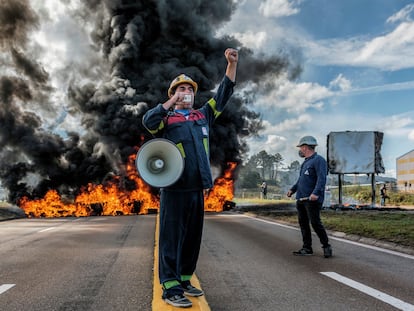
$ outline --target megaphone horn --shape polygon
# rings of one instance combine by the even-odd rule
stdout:
[[[168,140],[163,138],[157,138],[149,141],[142,145],[137,154],[136,161],[136,166],[139,174],[146,183],[152,186],[161,188],[169,186],[176,182],[180,177],[184,169],[184,160],[179,149],[175,144]]]

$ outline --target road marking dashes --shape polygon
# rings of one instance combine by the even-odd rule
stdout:
[[[5,292],[11,288],[15,286],[15,284],[4,284],[0,285],[0,294],[4,293]]]
[[[389,295],[370,287],[343,276],[337,273],[333,272],[320,272],[321,274],[331,278],[339,282],[351,287],[386,303],[400,310],[407,311],[414,311],[414,305],[405,302],[399,299]]]
[[[43,229],[37,232],[41,232],[39,233],[44,232],[56,229],[56,227],[48,227],[50,228]]]

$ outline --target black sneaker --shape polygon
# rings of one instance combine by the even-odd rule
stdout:
[[[184,281],[186,282],[182,282],[181,285],[184,290],[184,294],[190,296],[194,297],[198,297],[204,295],[204,292],[201,290],[191,285],[192,284],[188,281]]]
[[[175,295],[167,297],[163,297],[163,298],[166,303],[171,305],[175,307],[187,308],[192,306],[192,302],[182,294],[179,294]]]
[[[308,256],[313,255],[313,250],[311,249],[303,248],[297,251],[294,251],[293,254],[297,256]]]
[[[323,247],[324,257],[327,258],[332,257],[332,249],[330,245],[329,246]]]

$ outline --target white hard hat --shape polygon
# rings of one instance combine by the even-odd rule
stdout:
[[[297,146],[298,147],[303,146],[301,145],[317,146],[317,140],[312,136],[305,136],[301,138]]]

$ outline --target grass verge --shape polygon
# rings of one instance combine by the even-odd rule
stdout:
[[[350,235],[354,235],[399,244],[399,245],[414,248],[414,210],[402,211],[358,210],[345,211],[327,210],[321,211],[321,218],[327,230],[343,232]],[[294,203],[290,202],[266,202],[262,204],[255,202],[250,205],[243,201],[244,206],[238,208],[243,212],[248,212],[253,213],[259,216],[272,218],[281,221],[297,225],[297,217]]]
[[[326,229],[360,236],[394,243],[414,248],[414,213],[410,212],[394,212],[372,211],[351,211],[347,212],[331,211],[322,211],[321,218]],[[281,215],[274,217],[282,221],[293,223],[297,223],[296,215]]]

